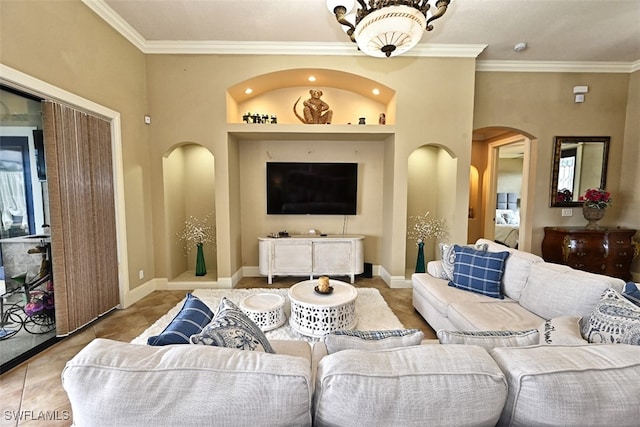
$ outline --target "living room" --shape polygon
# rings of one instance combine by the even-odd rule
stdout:
[[[1,1],[0,83],[51,97],[83,109],[102,108],[98,113],[117,112],[120,175],[117,185],[118,244],[121,306],[126,307],[158,289],[194,289],[193,283],[173,282],[181,267],[169,267],[179,258],[174,228],[191,214],[202,215],[215,206],[216,246],[205,254],[216,276],[201,286],[230,288],[243,277],[257,274],[259,236],[283,230],[303,233],[312,228],[324,233],[342,233],[344,218],[271,218],[264,213],[263,163],[272,160],[361,162],[363,182],[357,216],[348,219],[346,232],[365,235],[365,259],[391,288],[408,286],[415,248],[406,238],[409,217],[425,210],[448,221],[450,228],[449,242],[467,242],[472,133],[477,129],[500,128],[521,132],[533,141],[526,207],[531,235],[521,249],[540,255],[545,226],[583,226],[585,221],[577,208],[571,216],[562,216],[561,209],[548,207],[554,136],[611,136],[606,187],[615,198],[602,224],[633,229],[640,227],[640,172],[637,167],[640,156],[640,71],[639,58],[623,63],[546,64],[549,68],[513,69],[482,61],[482,47],[453,49],[452,57],[398,57],[388,61],[362,56],[326,55],[157,53],[145,52],[119,33],[81,1],[49,2]],[[210,151],[215,162],[215,187],[206,196],[206,209],[194,204],[174,223],[170,224],[164,160],[185,143]],[[230,94],[231,89],[267,76],[295,70],[307,75],[309,70],[330,71],[334,77],[355,76],[394,91],[383,104],[371,96],[348,92],[339,81],[319,82],[289,88],[286,81],[264,93],[274,97],[256,108],[262,113],[277,113],[278,124],[242,124],[248,105]],[[324,89],[323,97],[335,112],[334,122],[315,131],[299,123],[290,110],[296,99],[316,87]],[[433,181],[421,191],[429,195],[416,203],[408,160],[417,150],[426,150]],[[574,103],[573,87],[584,85],[590,87],[583,103]],[[635,281],[640,281],[640,261],[636,258],[631,269]],[[427,249],[427,259],[436,259],[435,243]],[[387,114],[386,125],[377,125],[381,109]],[[365,110],[366,126],[356,125]],[[151,124],[144,124],[145,114],[151,118]]]

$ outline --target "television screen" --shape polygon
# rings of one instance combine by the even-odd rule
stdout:
[[[357,185],[358,163],[312,163],[290,162],[267,162],[266,167],[267,197],[267,214],[314,214],[337,215],[355,215],[357,211]]]

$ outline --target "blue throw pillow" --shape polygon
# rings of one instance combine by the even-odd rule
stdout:
[[[638,288],[636,283],[632,282],[627,282],[623,291],[622,295],[635,305],[640,306],[640,291]]]
[[[189,338],[192,335],[200,333],[205,326],[210,323],[214,315],[212,311],[198,298],[189,293],[182,307],[179,312],[165,329],[159,335],[148,338],[147,344],[153,346],[161,346],[173,344],[190,344]]]
[[[509,252],[491,252],[479,251],[471,248],[454,245],[455,256],[453,280],[449,282],[449,286],[482,294],[490,297],[502,299],[504,298],[501,292],[501,280],[504,272],[505,260],[509,256]]]

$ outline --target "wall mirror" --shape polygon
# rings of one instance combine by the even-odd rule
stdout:
[[[606,189],[606,183],[607,165],[610,137],[563,137],[559,136],[554,138],[554,149],[550,198],[550,207],[574,207],[583,205],[578,199],[590,188],[599,188]]]

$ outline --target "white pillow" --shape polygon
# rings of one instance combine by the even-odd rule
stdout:
[[[581,317],[577,316],[563,316],[545,321],[539,328],[540,342],[541,345],[583,345],[587,343],[581,335],[580,321]]]

